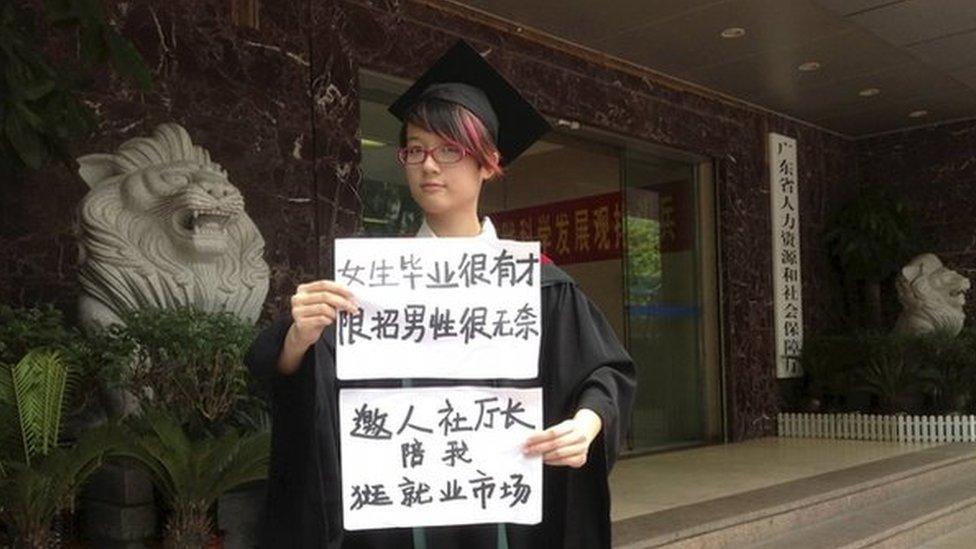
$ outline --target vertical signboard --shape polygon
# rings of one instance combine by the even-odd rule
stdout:
[[[798,358],[802,345],[803,335],[802,290],[797,158],[796,139],[770,132],[768,142],[769,152],[772,240],[774,308],[777,378],[801,377],[802,373]]]

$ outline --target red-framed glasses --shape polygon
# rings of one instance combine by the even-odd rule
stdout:
[[[458,162],[470,153],[465,148],[459,145],[451,144],[445,144],[428,149],[418,145],[411,145],[398,149],[397,153],[397,157],[400,163],[406,165],[419,165],[426,161],[427,157],[430,156],[439,164],[450,164]]]

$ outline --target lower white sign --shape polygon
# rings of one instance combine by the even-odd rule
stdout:
[[[543,429],[542,389],[483,388],[466,386],[381,389],[340,389],[339,398],[344,525],[347,530],[505,522],[537,525],[542,517],[542,456],[526,457],[521,451],[530,433]]]

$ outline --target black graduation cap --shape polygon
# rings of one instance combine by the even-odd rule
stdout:
[[[434,98],[462,105],[478,117],[494,137],[501,157],[501,165],[506,165],[516,158],[551,128],[547,121],[475,50],[463,40],[459,41],[435,63],[402,95],[389,107],[389,111],[403,122],[413,106],[421,100]]]

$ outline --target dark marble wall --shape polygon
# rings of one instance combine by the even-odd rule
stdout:
[[[230,24],[228,2],[222,0],[153,2],[142,0],[115,4],[111,17],[146,57],[156,81],[152,92],[143,94],[109,76],[86,98],[99,115],[100,127],[91,140],[78,146],[77,154],[111,151],[126,138],[148,134],[158,122],[180,121],[229,173],[247,199],[247,209],[263,232],[273,276],[268,312],[285,302],[297,283],[331,271],[331,239],[351,233],[358,211],[358,68],[368,68],[407,78],[415,77],[459,36],[468,39],[545,113],[714,158],[716,163],[721,254],[722,305],[730,435],[736,440],[769,434],[781,402],[774,372],[769,212],[765,140],[768,130],[798,138],[801,176],[805,321],[812,328],[825,324],[834,309],[828,289],[832,279],[819,243],[824,217],[854,188],[855,150],[848,140],[803,124],[714,97],[702,95],[655,76],[621,72],[479,22],[411,2],[350,0],[288,2],[279,0],[261,2],[260,29],[239,28]],[[53,299],[68,305],[75,297],[75,206],[86,190],[71,168],[60,166],[33,174],[23,181],[3,180],[0,299],[19,304]]]
[[[936,253],[947,267],[954,269],[976,282],[976,162],[976,119],[943,125],[889,134],[857,141],[859,171],[865,183],[882,185],[890,188],[910,206],[921,234],[922,248],[918,251]],[[966,308],[969,326],[976,317],[976,301],[970,296]]]

